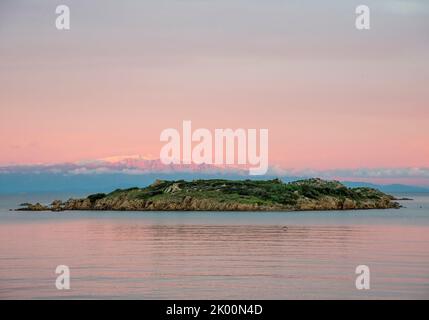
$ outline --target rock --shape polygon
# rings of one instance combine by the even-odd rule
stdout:
[[[174,193],[182,190],[179,185],[179,183],[175,183],[171,185],[164,190],[165,193]]]
[[[345,210],[349,210],[354,209],[358,206],[357,205],[356,201],[349,199],[345,199],[343,203],[342,204],[342,209]]]
[[[37,203],[35,204],[30,204],[27,209],[30,211],[46,211],[51,210],[46,206],[39,204],[41,203]]]
[[[58,200],[56,200],[51,203],[51,210],[54,211],[58,212],[59,211],[63,211],[63,205],[62,201]]]

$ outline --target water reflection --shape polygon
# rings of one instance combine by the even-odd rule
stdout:
[[[52,220],[41,223],[21,223],[0,225],[1,256],[0,271],[0,298],[142,298],[199,299],[234,298],[247,299],[254,298],[277,299],[312,298],[429,298],[429,292],[429,231],[427,226],[333,225],[239,224],[165,224],[148,219],[125,219],[96,219]],[[72,291],[56,291],[54,284],[55,276],[54,271],[57,264],[67,264],[72,270]],[[365,292],[357,291],[354,286],[355,266],[365,264],[371,267],[371,290]]]

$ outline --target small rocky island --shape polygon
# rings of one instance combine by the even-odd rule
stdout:
[[[24,204],[17,211],[62,211],[66,210],[133,211],[287,211],[375,209],[400,208],[394,197],[371,188],[348,188],[339,182],[335,181],[327,181],[315,178],[285,183],[278,179],[265,181],[249,180],[228,180],[216,179],[212,180],[176,181],[157,180],[148,187],[140,188],[118,189],[108,194],[102,193],[93,194],[81,199],[70,199],[64,202],[57,200],[48,206],[40,204]]]

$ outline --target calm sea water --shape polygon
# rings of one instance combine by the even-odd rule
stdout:
[[[46,195],[32,195],[0,196],[0,299],[22,298],[26,299],[73,298],[82,299],[105,298],[160,299],[375,299],[429,299],[429,194],[401,195],[411,197],[414,201],[402,201],[403,209],[338,212],[256,213],[162,212],[94,212],[30,213],[8,211],[22,202],[40,200],[48,202],[56,198],[66,199],[69,195]],[[55,288],[56,265],[67,265],[71,272],[71,290],[61,292]],[[355,286],[355,267],[366,264],[370,269],[370,290],[358,291]]]

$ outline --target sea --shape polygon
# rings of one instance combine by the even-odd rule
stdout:
[[[50,203],[54,199],[65,200],[80,194],[33,194],[0,195],[0,299],[414,299],[429,299],[429,194],[396,194],[413,200],[399,201],[404,206],[399,209],[340,211],[276,212],[98,212],[91,211],[57,212],[28,212],[10,211],[24,202]],[[68,274],[57,270],[57,266],[65,266],[68,272],[69,288],[58,286],[58,281]],[[365,287],[359,286],[363,276],[360,265],[365,267]]]

